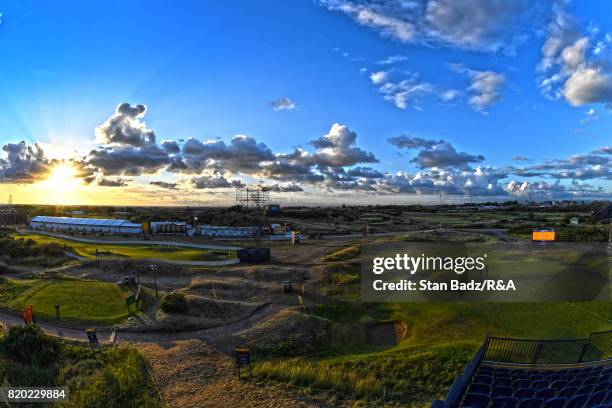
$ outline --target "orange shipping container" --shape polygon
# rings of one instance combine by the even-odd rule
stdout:
[[[555,241],[555,231],[533,231],[532,236],[532,241]]]

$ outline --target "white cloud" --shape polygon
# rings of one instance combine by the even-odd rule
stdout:
[[[526,0],[412,0],[408,1],[352,0],[319,0],[318,3],[330,10],[346,14],[359,24],[379,32],[381,36],[403,43],[415,43],[446,46],[488,52],[502,51],[509,54],[514,54],[516,49],[533,31],[525,27],[530,23],[538,23],[543,15],[546,7]]]
[[[582,67],[573,73],[564,84],[563,95],[568,102],[574,106],[579,106],[590,103],[607,103],[612,102],[612,78],[609,73],[603,72],[602,70],[589,67]]]
[[[382,65],[391,65],[404,61],[408,59],[406,56],[398,54],[387,57],[387,58],[384,59],[377,62],[377,64]]]
[[[276,111],[288,111],[296,109],[297,107],[296,103],[287,97],[281,97],[276,100],[271,102],[270,101],[270,106]]]
[[[389,71],[377,71],[370,74],[370,79],[374,85],[380,85],[386,83],[389,79]]]
[[[460,64],[451,64],[451,69],[457,72],[466,74],[470,80],[470,84],[467,89],[470,94],[469,102],[473,109],[482,113],[486,113],[486,109],[494,104],[501,99],[501,95],[500,91],[507,78],[502,74],[494,72],[489,70],[485,71],[480,71],[467,68]]]

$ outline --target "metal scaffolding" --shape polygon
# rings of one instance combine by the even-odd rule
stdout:
[[[241,208],[242,214],[242,222],[247,226],[257,228],[257,233],[244,242],[245,253],[257,254],[253,257],[263,260],[261,261],[269,260],[270,254],[270,235],[269,212],[269,189],[260,185],[252,185],[250,186],[236,188],[235,203]]]

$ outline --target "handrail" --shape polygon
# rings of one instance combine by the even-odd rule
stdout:
[[[486,346],[483,361],[495,363],[510,363],[539,365],[554,364],[571,364],[604,360],[612,357],[612,330],[593,333],[587,338],[577,339],[558,339],[542,340],[518,339],[499,337],[489,337]]]

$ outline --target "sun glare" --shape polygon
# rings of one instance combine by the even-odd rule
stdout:
[[[56,191],[67,192],[75,189],[80,183],[77,177],[75,168],[66,164],[59,164],[52,168],[45,182],[46,185]]]

